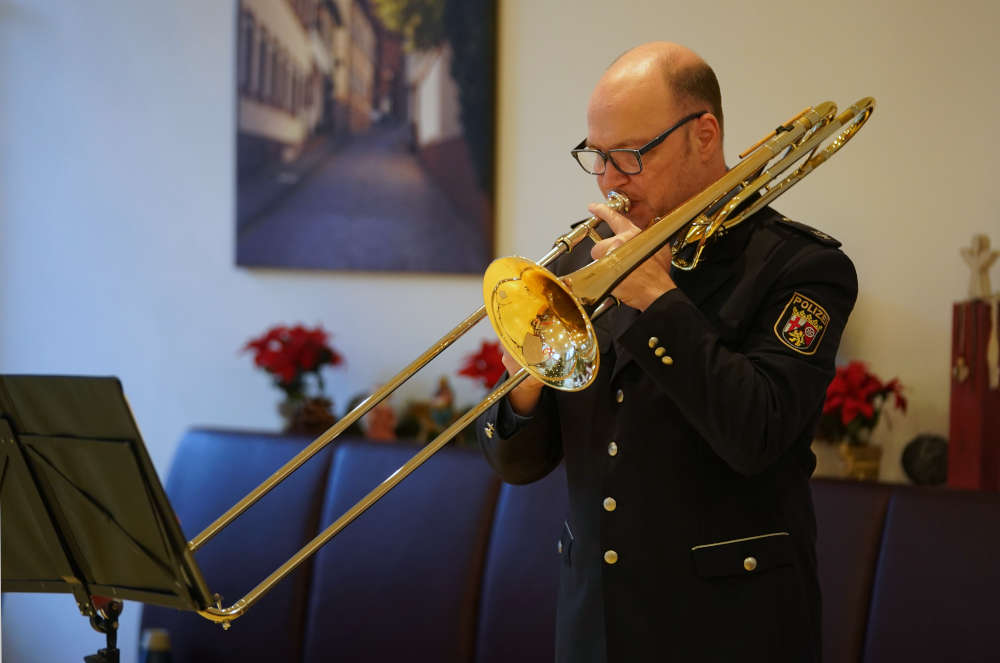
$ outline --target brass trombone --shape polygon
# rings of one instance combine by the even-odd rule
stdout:
[[[803,110],[739,156],[742,160],[714,183],[605,256],[560,279],[544,268],[587,237],[599,241],[596,229],[603,221],[591,216],[557,239],[552,249],[536,263],[515,256],[494,261],[486,271],[483,286],[485,305],[474,312],[189,542],[189,551],[193,553],[480,321],[486,314],[507,350],[524,368],[501,384],[478,405],[467,412],[232,606],[223,608],[220,601],[198,614],[227,628],[270,589],[450,441],[458,433],[531,374],[555,389],[574,391],[588,387],[597,375],[599,352],[591,320],[613,307],[610,292],[633,270],[670,242],[674,266],[683,269],[696,268],[706,244],[765,206],[833,155],[862,127],[874,110],[875,100],[866,96],[838,115],[835,103],[825,102]],[[627,212],[628,199],[612,191],[607,202],[612,209]],[[796,163],[792,174],[778,178]]]

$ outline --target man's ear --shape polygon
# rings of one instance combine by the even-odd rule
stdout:
[[[721,129],[717,119],[712,113],[707,113],[696,120],[696,124],[693,131],[695,144],[698,151],[702,158],[706,160],[712,156],[717,150],[721,151]]]

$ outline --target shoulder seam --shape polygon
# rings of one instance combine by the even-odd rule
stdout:
[[[775,219],[773,225],[785,228],[807,238],[829,247],[838,248],[843,245],[840,241],[826,233],[801,222],[795,221],[783,215],[778,215]]]

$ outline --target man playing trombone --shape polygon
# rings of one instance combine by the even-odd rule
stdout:
[[[674,269],[669,245],[630,273],[612,292],[621,304],[595,322],[602,364],[594,384],[578,393],[552,390],[530,377],[479,418],[476,431],[488,460],[506,482],[524,483],[540,479],[565,459],[571,511],[558,539],[562,558],[557,626],[557,660],[564,663],[663,661],[814,661],[820,656],[820,599],[815,556],[815,523],[808,480],[816,464],[810,445],[842,332],[858,292],[855,270],[836,240],[764,207],[707,245],[696,270]],[[594,175],[603,194],[618,190],[632,202],[625,216],[600,203],[589,210],[612,230],[600,243],[585,241],[556,265],[565,274],[633,239],[652,223],[725,175],[721,97],[714,71],[690,49],[671,43],[650,43],[632,49],[615,61],[599,80],[587,108],[587,137],[571,152],[583,170]],[[511,374],[521,368],[506,354],[504,362]]]

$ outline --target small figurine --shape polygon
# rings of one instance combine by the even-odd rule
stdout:
[[[990,285],[989,269],[1000,253],[1000,251],[991,251],[989,236],[982,234],[973,235],[971,247],[959,249],[963,258],[971,270],[969,293],[970,299],[988,299],[992,293]]]
[[[453,421],[455,412],[454,403],[455,398],[454,392],[447,378],[442,376],[439,381],[438,387],[431,401],[430,410],[430,415],[438,432],[443,430]]]
[[[366,432],[367,439],[382,441],[394,441],[396,438],[396,431],[397,421],[394,409],[384,401],[377,405],[365,416]]]

